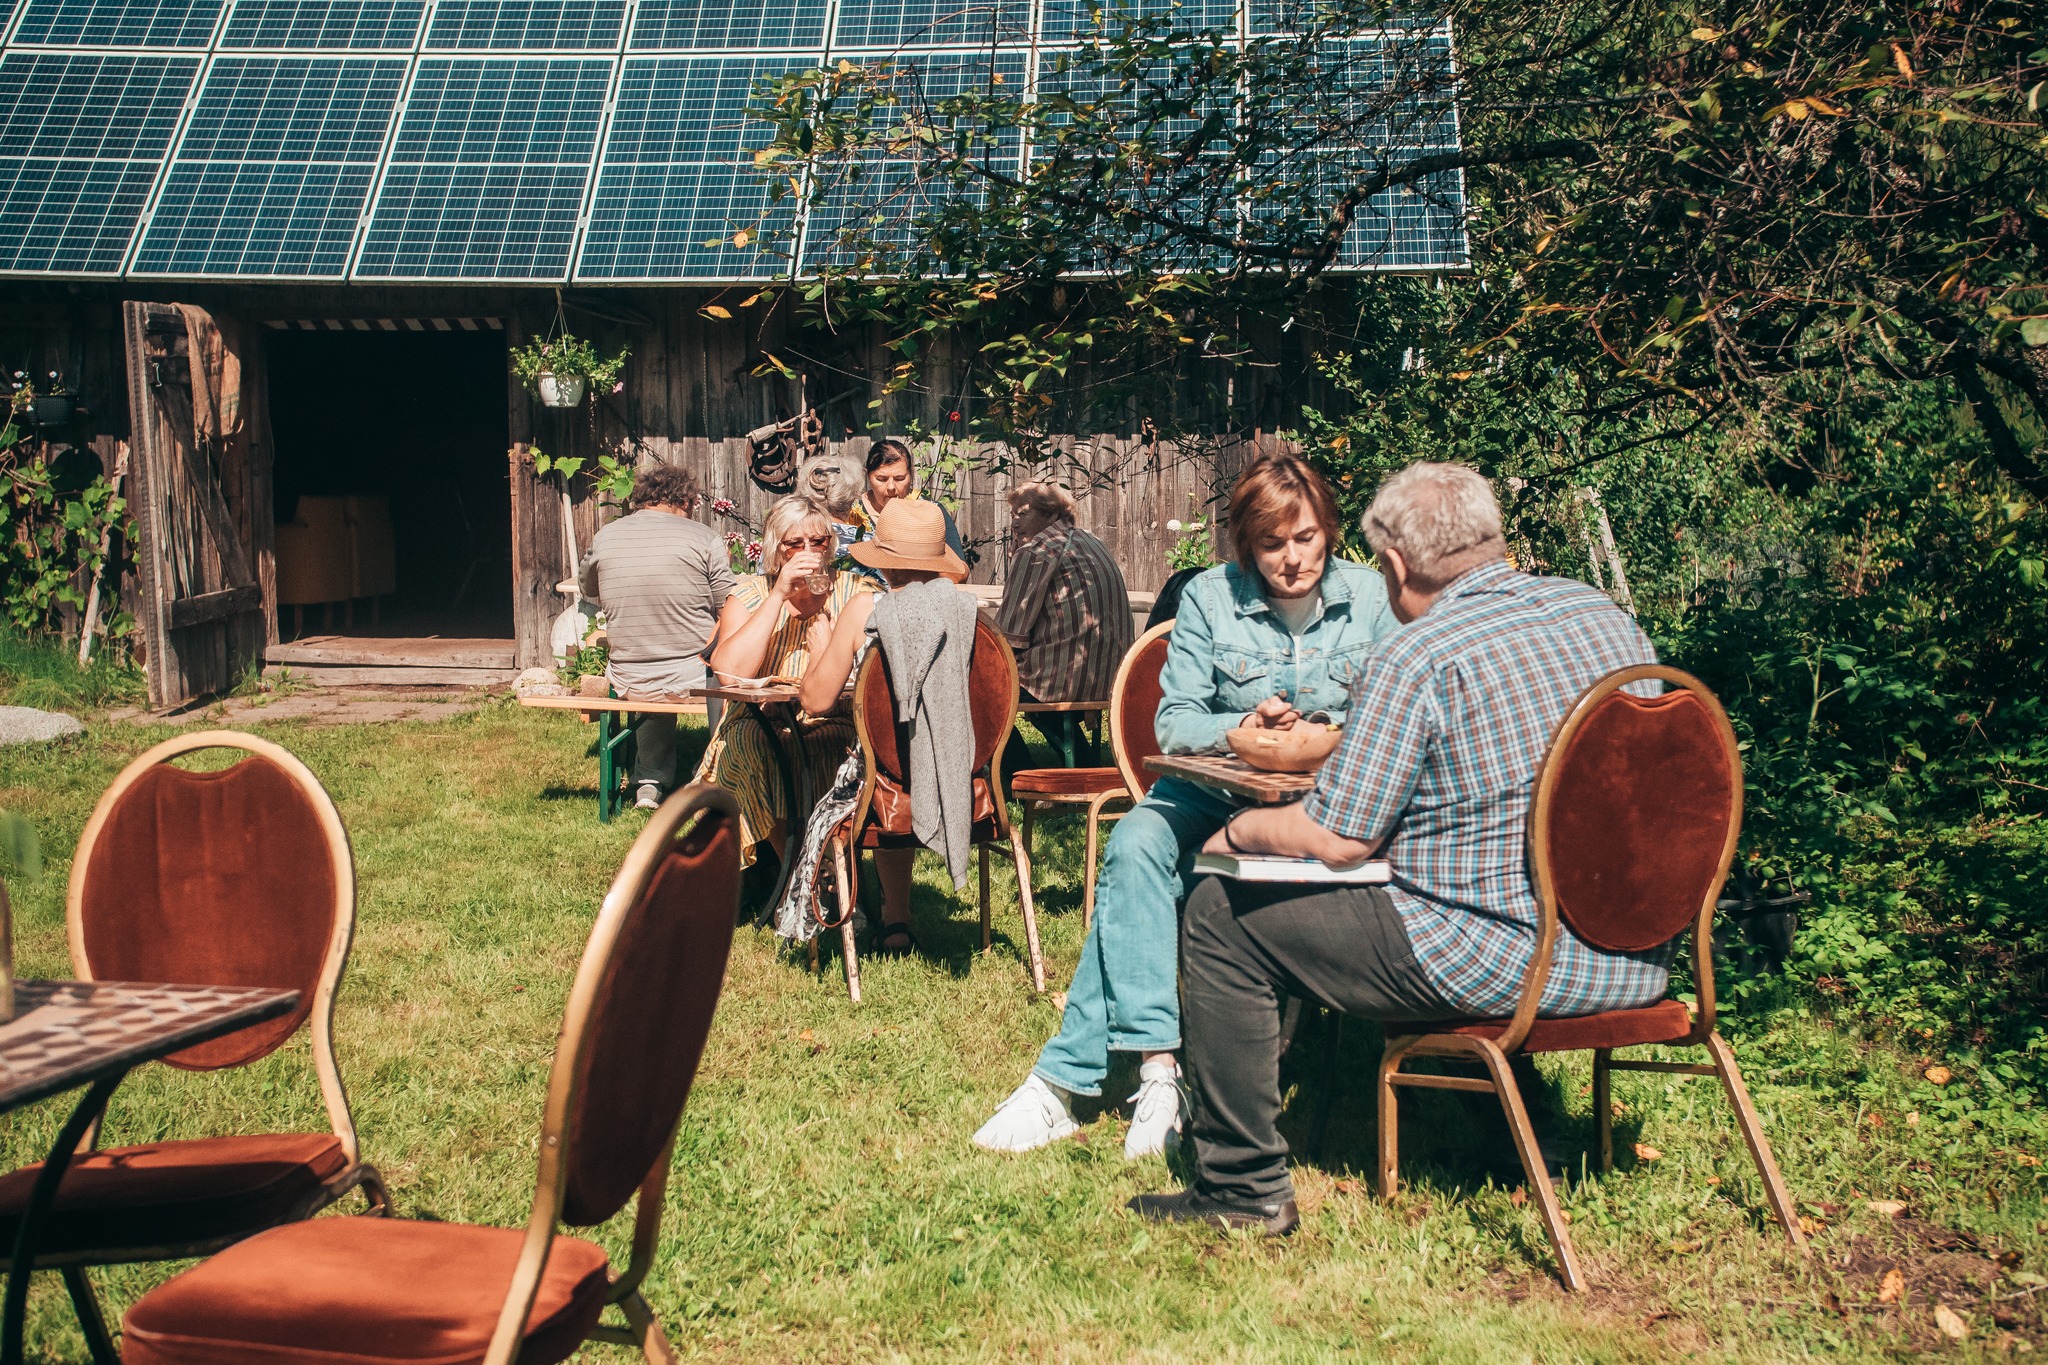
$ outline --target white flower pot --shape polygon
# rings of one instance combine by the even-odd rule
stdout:
[[[550,372],[541,372],[536,376],[538,392],[543,405],[552,408],[574,408],[582,402],[587,384],[583,376],[575,376],[559,378]]]

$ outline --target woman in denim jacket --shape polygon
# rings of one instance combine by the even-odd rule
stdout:
[[[1228,514],[1237,561],[1204,572],[1188,582],[1170,640],[1155,731],[1165,753],[1187,753],[1222,748],[1224,731],[1239,725],[1281,727],[1345,719],[1351,685],[1371,648],[1398,628],[1380,574],[1331,555],[1338,529],[1334,498],[1323,478],[1297,457],[1282,454],[1255,462],[1234,487]],[[1124,1153],[1131,1159],[1162,1152],[1183,1125],[1179,1082],[1178,906],[1192,886],[1191,858],[1240,803],[1212,789],[1166,776],[1113,829],[1097,894],[1097,908],[1066,1003],[1061,1032],[1044,1049],[1032,1073],[973,1137],[977,1146],[1023,1152],[1079,1132],[1070,1110],[1073,1095],[1100,1096],[1112,1051],[1140,1053],[1140,1086]]]

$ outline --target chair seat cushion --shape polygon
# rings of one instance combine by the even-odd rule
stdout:
[[[1606,1012],[1582,1016],[1535,1020],[1520,1050],[1535,1053],[1606,1049],[1682,1041],[1689,1034],[1693,1021],[1682,1001],[1666,1000],[1644,1008]],[[1463,1022],[1387,1024],[1388,1034],[1451,1033],[1496,1040],[1505,1031],[1509,1020]]]
[[[1087,798],[1121,790],[1124,784],[1120,771],[1114,767],[1026,769],[1010,776],[1011,794],[1018,797],[1054,798],[1058,797]]]
[[[348,1161],[339,1139],[331,1134],[294,1133],[207,1138],[104,1149],[75,1159],[64,1174],[52,1213],[39,1238],[39,1250],[50,1253],[179,1246],[260,1230],[294,1215],[322,1184],[346,1170]],[[42,1164],[38,1163],[0,1176],[0,1245],[10,1245]]]
[[[482,1361],[500,1314],[525,1235],[523,1230],[352,1216],[314,1219],[263,1232],[176,1276],[135,1303],[123,1317],[122,1353],[126,1365],[371,1365],[398,1361],[411,1365],[461,1365]],[[520,1365],[546,1365],[569,1358],[598,1319],[609,1283],[605,1251],[581,1239],[556,1236],[529,1320]]]

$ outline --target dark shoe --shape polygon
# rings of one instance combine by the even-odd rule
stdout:
[[[1191,1187],[1175,1193],[1139,1195],[1127,1203],[1127,1208],[1150,1220],[1173,1222],[1203,1222],[1224,1228],[1255,1229],[1272,1236],[1288,1236],[1300,1225],[1296,1201],[1289,1199],[1273,1204],[1249,1204],[1221,1199]]]
[[[910,955],[918,946],[908,923],[881,922],[877,924],[871,937],[870,950],[873,955],[888,957],[902,957]]]

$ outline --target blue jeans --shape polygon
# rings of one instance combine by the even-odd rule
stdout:
[[[1168,776],[1113,827],[1098,888],[1096,910],[1068,996],[1061,1031],[1042,1051],[1034,1073],[1071,1094],[1099,1096],[1112,1051],[1156,1052],[1176,1050],[1181,1044],[1178,982],[1179,904],[1193,887],[1188,868],[1201,846],[1241,804],[1227,795]]]

